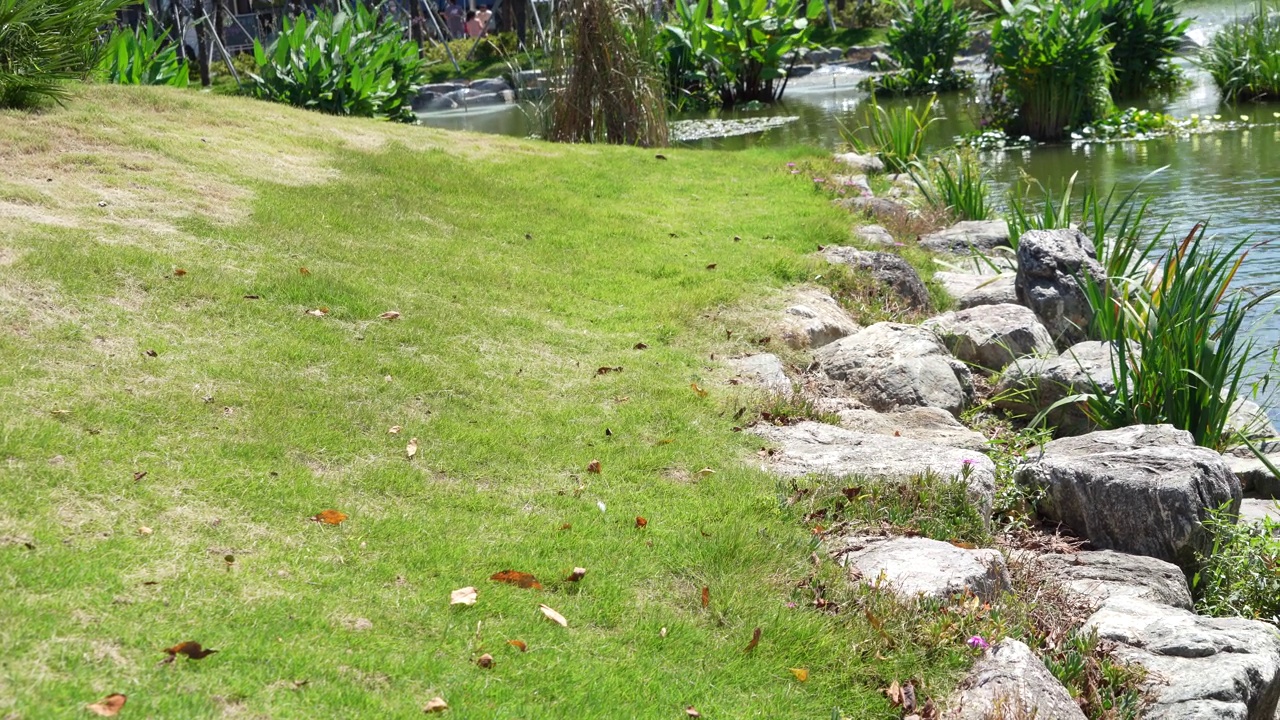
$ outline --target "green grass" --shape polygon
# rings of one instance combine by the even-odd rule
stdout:
[[[163,88],[83,87],[65,110],[0,116],[0,292],[0,590],[0,715],[69,718],[111,691],[129,694],[127,717],[416,717],[431,696],[444,696],[452,717],[678,717],[690,703],[708,717],[896,717],[879,688],[913,675],[930,695],[942,696],[970,660],[962,642],[875,648],[879,635],[860,613],[819,613],[802,598],[814,537],[754,458],[759,442],[732,430],[736,392],[716,358],[749,351],[770,292],[815,276],[814,245],[848,241],[850,220],[775,154],[664,150],[557,146],[324,116],[266,103]],[[158,666],[165,648],[188,639],[220,651],[205,659]],[[487,580],[507,567],[536,574],[546,589],[528,591]],[[477,586],[476,606],[449,607],[450,590]],[[351,516],[337,528],[306,520],[329,507]],[[568,629],[542,619],[539,602],[566,615]],[[589,570],[579,584],[560,581],[576,565]],[[754,653],[742,652],[756,626],[764,635]],[[473,664],[486,651],[497,659],[491,671]],[[418,458],[405,459],[408,438],[419,438]],[[808,667],[807,684],[787,670]]]

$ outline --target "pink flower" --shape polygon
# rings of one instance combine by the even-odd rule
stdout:
[[[822,178],[818,178],[816,177],[812,180],[816,183],[822,183],[826,181]]]
[[[785,165],[789,168],[792,168],[796,167],[796,163],[792,162],[789,162]]]
[[[980,636],[976,635],[969,638],[966,642],[968,646],[976,650],[987,650],[990,646],[988,642]]]

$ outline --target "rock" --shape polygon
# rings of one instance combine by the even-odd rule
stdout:
[[[1280,535],[1280,507],[1274,499],[1266,499],[1247,497],[1242,500],[1240,511],[1240,522],[1260,525],[1265,521],[1269,521],[1278,527],[1273,534]]]
[[[1232,452],[1224,453],[1223,457],[1231,470],[1240,482],[1243,490],[1268,498],[1275,498],[1280,497],[1280,483],[1265,463],[1258,459],[1246,448],[1247,455],[1237,455]],[[1280,467],[1280,453],[1269,453],[1265,455],[1273,466]]]
[[[513,90],[504,78],[500,78],[476,79],[469,84],[469,89],[477,93],[485,94],[496,93]]]
[[[1014,285],[1015,276],[1011,273],[996,275],[939,271],[934,274],[933,279],[942,286],[955,301],[957,309],[966,309],[981,305],[1004,304],[1016,304],[1017,300]]]
[[[911,211],[909,207],[895,200],[873,197],[858,196],[856,197],[837,200],[835,204],[853,214],[875,219],[902,217],[908,215]]]
[[[1042,575],[1056,578],[1068,588],[1079,595],[1100,603],[1112,596],[1129,596],[1142,598],[1158,603],[1188,610],[1194,609],[1186,577],[1178,566],[1150,557],[1103,550],[1099,551],[1083,551],[1072,554],[1051,554],[1039,555],[1033,560]]]
[[[1052,407],[1056,402],[1071,395],[1095,392],[1095,384],[1105,394],[1115,393],[1116,385],[1112,364],[1118,361],[1113,344],[1094,341],[1087,341],[1071,347],[1055,358],[1020,358],[1007,366],[997,385],[993,405],[1029,419],[1042,410]],[[1073,403],[1061,406],[1049,412],[1047,418],[1049,425],[1055,427],[1057,435],[1074,435],[1091,431],[1095,426],[1086,416],[1079,404]]]
[[[833,264],[843,264],[855,269],[867,271],[879,282],[896,293],[911,309],[928,309],[933,305],[927,289],[914,268],[899,256],[888,252],[865,251],[846,246],[827,246],[822,253],[823,258]]]
[[[827,376],[840,383],[850,395],[879,411],[890,411],[913,407],[939,407],[957,416],[973,399],[973,387],[969,368],[950,354],[932,331],[912,325],[881,322],[817,350],[814,356]]]
[[[758,354],[745,357],[729,359],[727,363],[739,377],[770,392],[789,395],[793,392],[793,386],[785,371],[784,365],[777,356],[770,354]]]
[[[758,425],[749,430],[779,447],[769,459],[768,470],[783,477],[800,477],[813,474],[838,478],[853,477],[882,481],[902,481],[927,473],[933,473],[940,478],[966,482],[968,498],[988,517],[994,496],[995,482],[995,467],[991,460],[980,453],[907,438],[853,432],[836,426],[808,421],[789,426]]]
[[[942,716],[946,720],[988,720],[992,718],[1034,718],[1038,720],[1085,720],[1085,716],[1068,692],[1027,645],[1015,639],[1005,638],[978,660],[953,693]]]
[[[412,107],[415,112],[435,112],[456,109],[459,105],[447,95],[433,92],[421,92],[412,99]]]
[[[832,554],[849,573],[851,580],[880,586],[909,601],[920,598],[944,600],[970,591],[984,602],[991,602],[1010,586],[1004,558],[999,551],[988,549],[968,550],[949,543],[921,537],[855,536],[841,539]]]
[[[1113,652],[1121,660],[1142,666],[1148,673],[1146,688],[1151,700],[1144,716],[1164,720],[1273,720],[1280,694],[1280,634],[1271,624],[1239,618],[1209,618],[1137,597],[1111,597],[1085,622],[1081,632],[1096,632],[1099,638],[1120,644]]]
[[[1229,502],[1232,513],[1238,511],[1242,494],[1239,484],[1217,452],[1195,446],[1190,434],[1167,425],[1140,425],[1051,441],[1017,468],[1015,478],[1019,484],[1043,495],[1036,509],[1046,518],[1063,523],[1097,547],[1153,557],[1175,563],[1185,569],[1193,568],[1196,551],[1208,552],[1212,540],[1201,525],[1208,511]]]
[[[1007,222],[1001,220],[985,221],[962,221],[944,230],[924,235],[919,238],[919,245],[933,251],[958,254],[969,254],[976,251],[985,255],[997,247],[1010,247]]]
[[[1277,438],[1280,434],[1275,428],[1266,412],[1256,402],[1243,398],[1238,398],[1233,405],[1224,429],[1234,437],[1237,431],[1241,432],[1248,438],[1252,440]]]
[[[790,66],[787,72],[787,76],[795,78],[804,77],[811,74],[817,70],[816,66],[812,64],[797,64]]]
[[[859,331],[859,327],[825,290],[809,289],[796,293],[793,304],[784,311],[782,334],[784,341],[794,349],[818,348]]]
[[[1092,318],[1092,312],[1079,278],[1084,273],[1100,283],[1105,281],[1105,273],[1096,259],[1092,241],[1074,228],[1044,231],[1034,230],[1022,234],[1017,249],[1017,273],[1015,285],[1018,301],[1036,312],[1061,349],[1086,340],[1085,332]]]
[[[1056,356],[1054,344],[1047,331],[1030,309],[1014,304],[987,305],[946,313],[925,321],[922,326],[934,331],[955,357],[986,374],[1000,371],[1016,358],[1029,355],[1038,356]]]
[[[894,246],[896,242],[891,234],[883,226],[871,224],[855,228],[854,233],[857,237],[867,243],[885,246]]]
[[[881,52],[873,52],[871,58],[871,66],[878,70],[885,71],[898,69],[898,65],[888,54]]]
[[[832,412],[838,416],[840,427],[859,433],[885,435],[926,441],[940,445],[984,452],[988,450],[986,438],[981,434],[967,428],[948,412],[940,408],[928,407],[913,408],[896,412],[882,413],[863,407],[857,401],[841,398],[824,398],[815,402],[815,407],[822,412]]]
[[[849,191],[855,192],[864,196],[870,196],[872,193],[865,174],[859,174],[855,175],[833,175],[831,179],[835,184]]]
[[[853,152],[834,155],[833,159],[836,163],[845,165],[860,173],[869,174],[881,173],[885,169],[882,161],[874,155],[868,154],[861,154]]]

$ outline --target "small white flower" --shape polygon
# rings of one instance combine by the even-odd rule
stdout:
[[[606,512],[606,504],[602,501],[597,501],[597,505],[600,510],[602,513]]]

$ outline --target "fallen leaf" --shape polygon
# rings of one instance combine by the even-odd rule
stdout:
[[[148,471],[139,471],[133,473],[133,478],[135,482],[140,481],[148,475]]]
[[[344,513],[333,509],[329,509],[315,515],[308,519],[316,522],[333,525],[339,525],[349,516]]]
[[[654,159],[663,160],[667,160],[666,156],[662,154],[656,154]]]
[[[218,652],[217,650],[208,649],[204,649],[199,642],[191,641],[185,641],[172,647],[165,649],[165,651],[170,657],[170,661],[180,654],[187,656],[191,660],[198,660]]]
[[[605,429],[604,433],[606,437],[612,437],[613,434],[610,428],[605,428]]]
[[[664,638],[668,635],[668,630],[665,626],[660,629],[660,638]]]
[[[754,650],[757,646],[761,638],[762,632],[760,627],[756,627],[753,632],[752,638],[751,640],[744,650],[744,652],[748,653]]]
[[[300,689],[308,685],[310,681],[305,679],[301,680],[296,680],[292,682],[293,689]]]
[[[570,575],[565,578],[565,581],[570,582],[579,582],[585,575],[587,569],[580,567],[575,567]]]
[[[691,388],[699,397],[704,398],[708,397],[708,392],[702,388],[695,382],[691,384]]]
[[[606,512],[606,504],[602,501],[598,500],[597,503],[598,508],[599,508],[602,513]]]
[[[634,344],[634,350],[643,350],[648,349],[648,345],[642,342]]]
[[[641,516],[637,516],[635,520],[635,528],[643,528],[647,526],[647,520]]]
[[[176,268],[173,272],[174,276],[180,277],[184,276],[188,273],[184,268]]]
[[[708,270],[715,270],[717,266],[717,264],[715,263],[711,263],[706,266],[707,271]]]
[[[573,528],[572,527],[571,523],[564,523],[559,529],[562,531],[570,530]]]
[[[707,608],[709,605],[709,601],[710,597],[709,592],[709,586],[703,586],[701,593],[701,604],[703,608]]]
[[[522,652],[527,652],[527,645],[522,640],[514,639],[508,641],[507,640],[508,644],[519,649]]]
[[[611,373],[621,373],[625,369],[621,366],[611,367],[599,367],[596,372],[597,375],[605,375]]]
[[[450,604],[453,605],[461,604],[470,606],[475,604],[477,600],[477,588],[468,586],[452,591],[450,595]]]
[[[506,569],[494,574],[490,577],[491,581],[501,582],[515,585],[522,588],[531,589],[542,589],[542,585],[537,581],[534,575],[509,569]]]
[[[695,718],[700,718],[701,716],[700,712],[695,709],[694,706],[690,705],[685,708],[685,712],[688,717]]]
[[[799,682],[807,682],[809,676],[809,672],[807,668],[790,668],[790,672],[794,675]]]
[[[302,275],[310,275],[311,271],[306,267],[304,266],[299,268],[299,273]]]
[[[127,697],[124,694],[112,693],[96,703],[87,705],[86,709],[99,716],[106,717],[115,717],[125,705]]]
[[[588,463],[587,471],[594,474],[600,474],[602,471],[602,466],[600,460],[593,460]]]
[[[912,683],[909,680],[902,688],[901,692],[902,698],[902,706],[905,713],[913,713],[917,708],[916,692]]]
[[[255,295],[245,295],[244,294],[243,299],[248,300],[255,300],[260,299],[259,295],[253,294]]]
[[[402,427],[398,425],[393,425],[387,430],[388,434],[398,434],[402,431]]]
[[[954,546],[963,549],[973,550],[978,547],[973,543],[962,541],[953,541],[955,540],[949,542]]]
[[[378,316],[380,319],[389,320],[395,320],[400,318],[401,314],[396,311],[388,311],[383,313]]]
[[[153,534],[152,528],[144,526],[139,527],[137,532],[141,535],[146,536]]]
[[[423,709],[423,713],[430,713],[441,712],[449,708],[446,702],[443,698],[437,696],[427,702]]]
[[[885,691],[886,696],[892,706],[902,706],[903,702],[902,692],[900,684],[895,679]]]
[[[159,353],[153,349],[149,349],[144,352],[149,357],[157,357]]]
[[[629,402],[630,398],[629,396],[614,396],[614,402],[618,404]]]
[[[739,242],[741,241],[741,237],[737,235],[736,234],[733,238],[734,243],[735,242]]]
[[[418,439],[415,437],[410,439],[410,440],[406,447],[406,454],[407,458],[412,459],[415,457],[418,451]]]
[[[704,468],[700,470],[695,473],[698,477],[705,478],[716,473],[713,469],[704,467]]]
[[[476,664],[483,669],[489,669],[493,667],[494,661],[492,655],[485,653],[480,656],[476,661]]]
[[[771,336],[767,336],[755,341],[760,345],[764,346],[769,344],[771,341]]]
[[[328,308],[322,307],[306,311],[306,314],[317,317],[324,317],[329,313]]]
[[[550,620],[564,627],[567,627],[567,620],[559,613],[555,610],[544,604],[540,604],[540,609],[544,616]]]

